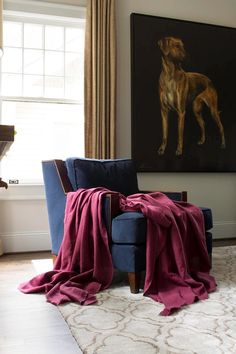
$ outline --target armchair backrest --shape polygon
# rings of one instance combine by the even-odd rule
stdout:
[[[71,191],[83,188],[104,187],[114,191],[117,191],[127,196],[138,192],[137,174],[132,160],[128,159],[110,160],[99,160],[76,158],[70,158],[65,161],[59,160],[42,161],[42,165],[49,222],[50,232],[52,243],[52,253],[57,255],[62,241],[64,230],[64,216],[66,200],[66,194]],[[108,199],[105,203],[109,203]]]
[[[76,190],[79,188],[85,188],[104,187],[109,189],[115,191],[119,192],[127,196],[139,192],[138,188],[137,175],[135,167],[133,161],[130,159],[115,159],[103,160],[80,158],[68,158],[65,162],[69,179],[71,183],[74,190]]]

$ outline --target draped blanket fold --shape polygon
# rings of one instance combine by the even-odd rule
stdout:
[[[118,194],[121,211],[141,211],[147,218],[146,267],[146,273],[144,287],[144,295],[164,304],[164,309],[160,315],[169,315],[176,309],[196,301],[208,298],[208,293],[214,291],[216,287],[215,279],[209,274],[210,266],[205,239],[203,215],[199,208],[189,203],[172,201],[162,193],[137,194],[127,197],[103,188],[81,189],[68,193],[65,213],[63,241],[53,270],[39,275],[19,286],[20,290],[25,293],[44,292],[48,301],[56,305],[71,301],[86,305],[96,302],[96,294],[101,290],[108,288],[111,283],[113,275],[112,259],[110,254],[108,233],[102,219],[102,201],[105,194],[110,193]]]

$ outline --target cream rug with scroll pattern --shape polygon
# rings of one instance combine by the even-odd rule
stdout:
[[[218,285],[217,291],[211,294],[207,300],[197,302],[192,305],[183,308],[173,315],[164,317],[158,315],[164,306],[142,295],[142,293],[135,295],[131,294],[127,285],[117,284],[97,295],[98,303],[90,306],[83,306],[73,303],[59,306],[59,310],[66,321],[74,337],[84,354],[127,354],[131,353],[140,354],[172,354],[176,353],[187,354],[236,354],[236,246],[213,248],[213,264],[212,273],[216,278]]]

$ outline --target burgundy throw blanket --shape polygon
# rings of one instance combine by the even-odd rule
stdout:
[[[148,194],[137,194],[127,197],[119,194],[120,206],[123,211],[141,211],[148,219],[147,234],[146,261],[146,273],[144,289],[144,294],[159,302],[163,303],[165,307],[161,314],[166,315],[186,304],[190,304],[199,299],[206,299],[209,292],[214,291],[216,287],[214,278],[209,275],[210,267],[206,246],[203,217],[201,210],[193,205],[183,202],[174,202],[161,193],[157,192]],[[80,189],[75,192],[68,193],[65,213],[64,228],[64,238],[53,270],[39,275],[27,282],[20,285],[19,289],[25,293],[44,292],[48,301],[57,305],[65,302],[72,301],[87,305],[96,302],[96,293],[108,287],[111,283],[113,275],[112,257],[110,253],[108,235],[102,220],[102,197],[108,193],[115,193],[103,188],[95,188],[91,189]]]

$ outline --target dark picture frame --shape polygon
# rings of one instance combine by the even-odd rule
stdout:
[[[236,172],[236,29],[234,28],[155,16],[131,13],[131,103],[132,157],[136,164],[138,172]],[[163,115],[165,117],[167,111],[168,123],[167,143],[164,147]],[[177,46],[185,50],[185,57],[176,54]],[[162,85],[158,84],[161,76],[172,70],[171,75],[162,77]],[[205,133],[205,142],[202,133],[201,121],[204,121]],[[181,70],[180,75],[172,72],[177,68]],[[180,114],[183,110],[184,105],[184,119]],[[188,83],[187,92],[184,97],[185,88]],[[181,149],[181,136],[183,141],[183,146]],[[165,71],[162,75],[164,68],[163,59],[165,64]],[[196,115],[202,115],[197,120]]]

